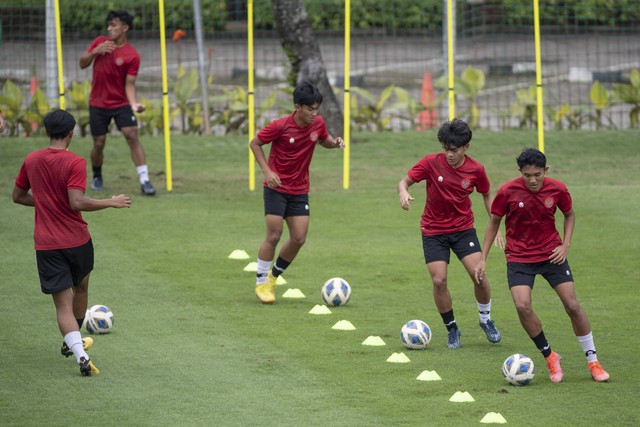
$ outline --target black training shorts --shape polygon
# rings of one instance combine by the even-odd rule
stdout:
[[[106,135],[109,129],[109,125],[112,119],[114,119],[117,127],[120,130],[126,127],[137,127],[138,123],[130,105],[125,106],[113,109],[108,109],[90,106],[90,130],[92,136],[99,136]]]
[[[275,215],[285,218],[295,216],[309,216],[309,199],[308,194],[292,195],[280,193],[268,187],[264,187],[264,209],[265,215]]]
[[[36,257],[42,292],[46,294],[51,294],[62,291],[71,287],[79,286],[84,278],[93,270],[94,262],[94,252],[91,238],[86,244],[76,247],[64,249],[52,250],[36,250]]]
[[[477,252],[481,252],[481,248],[475,228],[453,233],[431,236],[422,236],[424,257],[427,264],[436,261],[444,261],[448,264],[450,260],[450,251],[452,250],[460,260],[469,255]]]
[[[529,263],[507,262],[507,278],[509,288],[521,285],[525,285],[533,288],[536,274],[541,274],[552,287],[567,282],[572,282],[574,281],[567,259],[561,264],[554,264],[548,261],[533,263]]]

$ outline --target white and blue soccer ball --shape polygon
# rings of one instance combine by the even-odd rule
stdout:
[[[321,295],[326,304],[332,306],[341,306],[347,304],[351,295],[351,288],[348,282],[341,278],[335,277],[326,281],[322,286]]]
[[[408,349],[425,349],[431,340],[431,330],[427,323],[421,320],[410,320],[401,328],[400,337],[402,342]]]
[[[112,311],[107,306],[101,305],[94,305],[86,312],[85,326],[87,331],[92,334],[104,334],[110,332],[114,324],[114,316]]]
[[[534,377],[534,364],[531,358],[523,354],[512,354],[504,362],[502,366],[502,372],[505,380],[511,384],[518,386],[523,386],[529,384]]]

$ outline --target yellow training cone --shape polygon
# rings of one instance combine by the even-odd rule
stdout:
[[[287,282],[282,275],[281,275],[277,277],[276,281],[276,285],[282,285],[287,283]]]
[[[342,320],[338,322],[332,327],[332,329],[339,330],[354,330],[356,329],[352,323],[347,320]]]
[[[386,344],[382,338],[378,336],[370,336],[362,342],[362,345],[373,346],[385,346]]]
[[[257,272],[257,262],[251,262],[245,266],[244,271],[251,272]]]
[[[318,315],[323,314],[332,314],[331,310],[327,307],[323,305],[315,305],[309,312],[309,314],[314,314]]]
[[[247,252],[243,250],[237,249],[236,249],[227,257],[230,259],[236,259],[241,260],[250,258]]]
[[[305,298],[305,295],[298,289],[294,288],[290,288],[285,292],[283,293],[282,297],[287,298]]]
[[[489,412],[482,418],[480,422],[483,423],[489,423],[506,424],[507,422],[505,418],[499,413],[491,412]]]
[[[394,353],[385,361],[392,363],[408,363],[411,361],[410,360],[404,353],[400,352],[398,353]]]
[[[441,380],[441,377],[437,374],[436,370],[432,371],[424,370],[416,379],[420,381],[436,381]]]
[[[476,400],[467,392],[463,392],[457,391],[449,400],[449,401],[454,402],[473,402]]]

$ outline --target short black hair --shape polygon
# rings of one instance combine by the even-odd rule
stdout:
[[[533,166],[541,168],[546,168],[546,158],[544,154],[539,150],[534,148],[528,148],[523,150],[521,154],[516,159],[519,170],[526,166]]]
[[[318,105],[322,104],[323,96],[314,84],[308,81],[304,81],[294,89],[293,96],[293,100],[294,104],[312,106],[317,103]]]
[[[455,118],[450,121],[443,123],[439,129],[437,136],[439,141],[445,149],[457,149],[469,143],[472,137],[472,132],[467,123],[457,118]]]
[[[67,110],[57,109],[46,114],[43,120],[44,125],[47,135],[52,139],[63,139],[67,137],[71,131],[75,128],[76,122],[75,118]]]
[[[108,23],[114,19],[118,19],[129,27],[129,31],[133,29],[133,17],[127,11],[121,10],[112,10],[107,14],[106,22]]]

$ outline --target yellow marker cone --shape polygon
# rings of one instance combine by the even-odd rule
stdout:
[[[246,251],[238,249],[236,249],[227,257],[230,259],[236,259],[240,260],[249,259],[250,257]]]
[[[411,361],[410,360],[404,353],[400,352],[398,353],[394,353],[385,361],[392,363],[408,363]]]
[[[251,262],[245,266],[244,271],[251,272],[257,272],[257,262]]]
[[[476,400],[467,392],[462,392],[458,391],[448,400],[451,402],[473,402]]]
[[[420,381],[437,381],[441,380],[441,378],[434,369],[434,371],[424,370],[416,379]]]
[[[382,338],[378,336],[370,336],[362,342],[362,345],[373,346],[385,346],[386,344]]]
[[[339,330],[354,330],[356,329],[354,325],[350,322],[347,320],[341,320],[336,323],[332,328],[332,329]]]
[[[293,288],[289,289],[283,293],[282,297],[287,298],[305,298],[305,296],[299,289]]]
[[[321,315],[322,314],[332,314],[331,310],[327,307],[323,305],[315,305],[309,312],[309,314]]]
[[[505,418],[499,413],[491,412],[489,412],[482,418],[480,422],[483,423],[489,423],[506,424],[507,422]]]
[[[281,275],[277,277],[276,281],[276,285],[283,285],[287,283],[287,282],[282,275]]]

